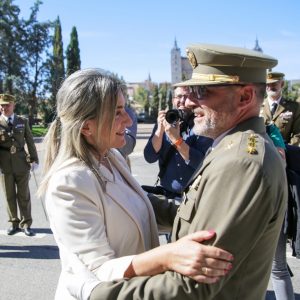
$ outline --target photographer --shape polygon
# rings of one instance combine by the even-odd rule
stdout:
[[[149,139],[144,150],[144,157],[147,162],[152,163],[159,161],[159,172],[158,176],[160,181],[160,186],[151,191],[144,186],[146,191],[156,193],[160,193],[164,194],[169,198],[181,197],[182,192],[194,172],[203,158],[207,150],[212,145],[212,140],[206,137],[195,135],[193,132],[193,112],[184,105],[188,96],[188,90],[184,87],[177,87],[174,92],[173,107],[179,111],[178,121],[172,122],[172,116],[176,120],[176,115],[175,111],[160,111],[158,114],[157,122]],[[166,120],[166,113],[168,121]]]

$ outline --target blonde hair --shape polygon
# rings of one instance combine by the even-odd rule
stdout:
[[[44,141],[46,150],[45,154],[43,171],[44,177],[38,192],[40,196],[46,191],[49,179],[61,164],[68,159],[74,157],[79,159],[85,163],[91,168],[93,168],[91,150],[106,149],[110,132],[113,125],[117,102],[118,94],[124,91],[124,85],[117,77],[106,71],[99,69],[85,69],[77,71],[66,78],[57,94],[56,119],[52,122]],[[85,122],[91,119],[96,120],[98,134],[103,127],[108,134],[104,137],[98,138],[96,145],[92,146],[87,143],[81,132]]]

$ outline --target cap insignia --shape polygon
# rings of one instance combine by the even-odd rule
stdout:
[[[197,65],[197,61],[195,55],[195,54],[188,49],[186,49],[187,56],[189,60],[191,65],[192,65],[193,68],[196,68],[198,64]]]

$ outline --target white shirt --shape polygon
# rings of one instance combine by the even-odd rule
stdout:
[[[280,99],[275,100],[268,98],[268,101],[270,109],[272,109],[272,108],[275,102],[278,106],[282,97],[278,98]]]
[[[10,117],[11,119],[11,123],[15,122],[14,121],[14,113],[10,116],[5,116],[4,114],[2,115],[6,122],[9,123],[8,120]]]

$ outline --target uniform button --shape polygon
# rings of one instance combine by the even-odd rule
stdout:
[[[181,182],[183,179],[181,176],[180,178]]]
[[[176,152],[175,155],[178,155],[178,152]]]
[[[180,167],[180,164],[177,164],[178,167]]]

